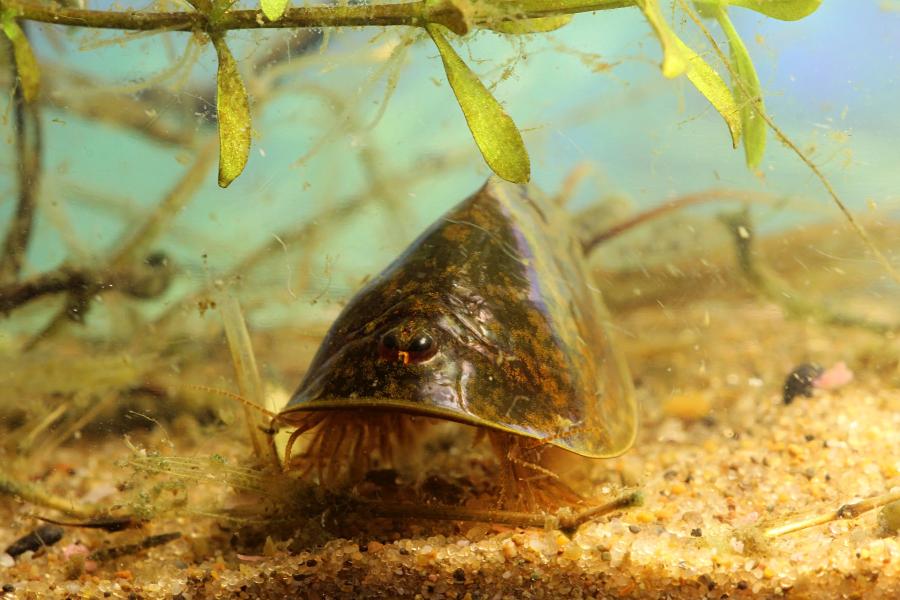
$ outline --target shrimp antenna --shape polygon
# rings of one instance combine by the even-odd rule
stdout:
[[[200,384],[183,384],[187,387],[199,391],[220,395],[239,402],[247,407],[273,419],[277,418],[278,414],[267,409],[236,393],[226,390]]]

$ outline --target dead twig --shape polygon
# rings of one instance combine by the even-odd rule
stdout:
[[[141,225],[137,230],[125,237],[98,273],[108,269],[113,272],[125,270],[137,261],[139,254],[146,251],[193,196],[202,183],[216,155],[217,140],[212,136],[198,154],[193,164],[166,195],[153,213]],[[102,288],[91,286],[70,293],[67,304],[49,323],[44,329],[28,341],[24,347],[25,351],[33,349],[42,341],[55,334],[68,321],[83,321],[91,300]]]
[[[854,519],[869,511],[886,505],[900,499],[900,491],[895,491],[861,500],[844,504],[835,510],[815,515],[800,518],[793,521],[769,528],[762,533],[765,538],[774,538],[812,527],[843,519]]]
[[[95,295],[104,291],[117,290],[133,297],[145,299],[158,296],[168,287],[173,270],[167,258],[162,253],[154,253],[138,265],[108,272],[68,266],[24,280],[0,286],[0,314],[6,314],[19,307],[44,296],[65,292],[75,296]]]

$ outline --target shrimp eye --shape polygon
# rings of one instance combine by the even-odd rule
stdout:
[[[433,338],[427,333],[420,331],[399,330],[394,329],[385,333],[379,340],[379,355],[383,360],[400,362],[404,365],[421,363],[426,361],[436,354],[436,344]]]
[[[407,349],[411,356],[412,357],[418,355],[422,356],[428,354],[434,344],[434,342],[430,335],[426,334],[420,334],[413,338],[408,345]]]
[[[394,331],[389,331],[382,336],[380,342],[381,347],[386,350],[390,351],[395,352],[399,349],[400,343],[396,334]]]

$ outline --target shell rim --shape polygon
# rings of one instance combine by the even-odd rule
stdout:
[[[604,453],[595,453],[573,446],[562,437],[552,440],[530,433],[506,427],[499,423],[485,420],[473,415],[456,412],[449,410],[412,403],[406,400],[377,397],[337,397],[326,400],[313,400],[280,411],[275,419],[291,425],[288,415],[305,412],[344,411],[362,408],[373,411],[395,411],[414,416],[431,417],[477,427],[483,427],[519,436],[537,440],[547,440],[545,443],[587,458],[601,459],[612,458],[622,455],[633,446],[637,433],[637,418],[634,419],[629,438],[626,444]]]

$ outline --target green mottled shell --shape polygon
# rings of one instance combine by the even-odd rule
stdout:
[[[622,453],[632,444],[636,429],[636,407],[628,368],[610,339],[610,318],[598,290],[592,286],[584,256],[567,213],[529,189],[493,180],[430,226],[406,251],[349,302],[328,333],[301,384],[281,415],[287,422],[296,411],[331,410],[393,410],[448,419],[538,439],[586,456],[607,457]],[[428,323],[437,343],[437,353],[424,363],[409,364],[380,358],[379,341],[385,332],[411,319]]]

